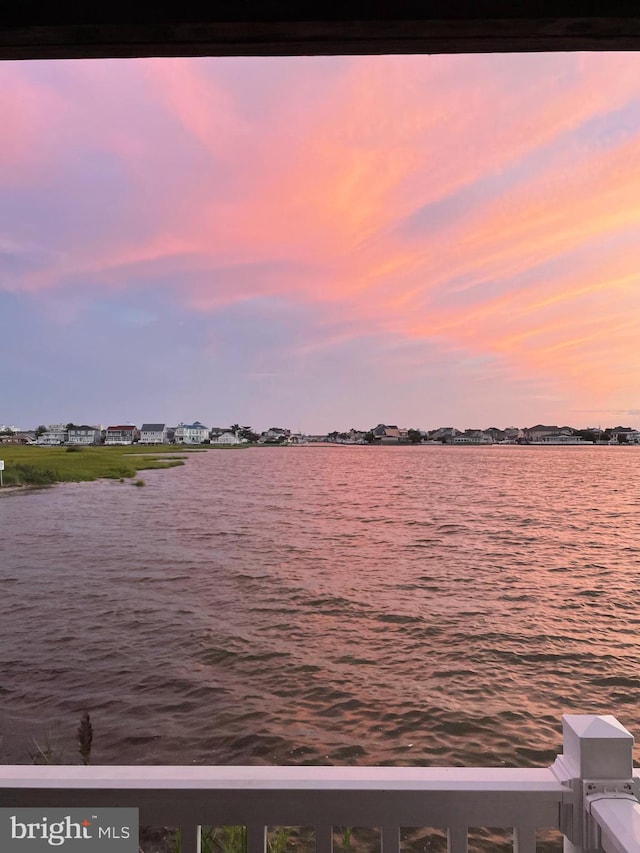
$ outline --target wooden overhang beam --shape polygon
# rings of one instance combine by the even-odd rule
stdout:
[[[354,2],[343,4],[340,12],[328,11],[326,2],[263,2],[242,0],[203,4],[185,2],[171,5],[130,3],[126,12],[117,12],[118,4],[70,3],[37,4],[16,0],[0,14],[0,59],[39,59],[180,56],[250,56],[361,54],[423,54],[546,51],[640,50],[640,7],[635,3],[595,0],[537,0],[423,0],[419,2]]]

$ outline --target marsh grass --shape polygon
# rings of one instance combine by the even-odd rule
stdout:
[[[202,826],[201,831],[201,853],[247,853],[247,835],[245,826]],[[267,835],[267,853],[285,853],[285,851],[311,851],[315,850],[314,833],[313,828],[278,826],[269,828]],[[181,832],[179,828],[174,834],[169,853],[181,853]]]
[[[32,738],[33,745],[35,751],[29,753],[33,765],[60,765],[64,763],[63,758],[63,752],[56,742],[54,736],[51,731],[46,731],[41,739]]]
[[[134,445],[129,447],[83,447],[81,452],[67,452],[73,448],[57,447],[7,446],[0,448],[0,458],[5,460],[4,485],[50,485],[57,482],[70,482],[93,481],[99,479],[131,479],[141,470],[170,468],[183,465],[186,451],[183,447],[178,448],[180,456],[172,446],[142,447]]]
[[[40,467],[36,465],[19,463],[11,466],[6,465],[4,473],[4,485],[8,486],[15,485],[50,485],[58,481],[56,473],[53,469],[46,467]]]
[[[242,826],[202,826],[201,831],[201,853],[247,853],[246,827]],[[181,830],[177,829],[174,834],[170,849],[171,853],[181,853],[182,845]]]

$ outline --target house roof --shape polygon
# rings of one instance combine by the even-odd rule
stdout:
[[[389,430],[396,430],[398,429],[397,425],[392,425],[378,424],[372,431],[374,435],[380,436],[385,435],[390,435]]]
[[[163,432],[167,426],[164,424],[146,423],[142,425],[141,430],[143,432]]]
[[[129,425],[119,425],[111,426],[107,427],[107,432],[112,431],[134,431],[138,428],[134,425]]]

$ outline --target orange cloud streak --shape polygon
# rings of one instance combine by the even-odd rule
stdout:
[[[270,103],[269,114],[252,117],[214,64],[185,59],[137,62],[133,72],[176,132],[169,140],[146,138],[143,123],[102,130],[101,143],[117,154],[140,192],[148,193],[159,223],[142,236],[115,231],[98,236],[92,245],[72,247],[45,271],[26,275],[17,286],[34,290],[53,287],[64,278],[86,276],[114,288],[127,286],[127,273],[171,270],[187,304],[198,310],[212,310],[239,299],[272,294],[307,301],[350,326],[355,336],[364,328],[416,339],[433,339],[477,353],[496,354],[521,369],[550,375],[560,356],[571,380],[614,387],[605,365],[588,355],[607,341],[606,329],[614,330],[634,363],[640,361],[635,322],[624,315],[637,304],[636,251],[605,246],[606,240],[640,228],[640,140],[632,136],[609,148],[590,147],[574,133],[591,119],[604,116],[640,97],[640,63],[632,56],[582,55],[546,57],[544,72],[536,57],[378,57],[344,60],[339,72],[317,84],[316,60],[296,60],[296,75]],[[538,171],[461,212],[446,227],[409,231],[402,225],[417,212],[489,177],[499,177],[542,153]],[[25,150],[37,150],[37,138],[53,115],[28,106],[42,99],[26,83],[0,105],[14,120],[0,157],[9,169]],[[154,172],[153,149],[166,145],[203,154],[199,173],[182,182]],[[282,264],[282,272],[225,284],[206,271],[251,264]],[[533,275],[534,268],[594,249],[595,242],[603,245],[592,266],[576,261],[578,272]],[[93,69],[90,80],[106,85],[106,75]],[[250,60],[258,75],[259,60]]]

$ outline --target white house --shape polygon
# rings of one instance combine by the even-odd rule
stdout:
[[[557,432],[559,433],[546,435],[542,436],[538,443],[558,445],[592,444],[592,442],[585,441],[579,436],[571,435],[561,432]]]
[[[145,423],[141,426],[139,443],[151,445],[152,444],[163,444],[168,443],[167,432],[167,428],[166,424],[149,423]]]
[[[65,425],[57,424],[59,425],[50,425],[47,431],[38,437],[36,444],[44,446],[58,446],[64,444],[68,439],[68,431]]]
[[[491,435],[480,430],[470,430],[462,434],[455,435],[451,440],[453,444],[471,444],[476,445],[493,444],[493,439]]]
[[[182,444],[201,444],[210,437],[210,429],[197,421],[191,424],[180,423],[175,431],[175,442]]]
[[[211,443],[214,444],[237,445],[247,443],[245,439],[239,437],[236,432],[226,431],[216,436],[211,438]]]

